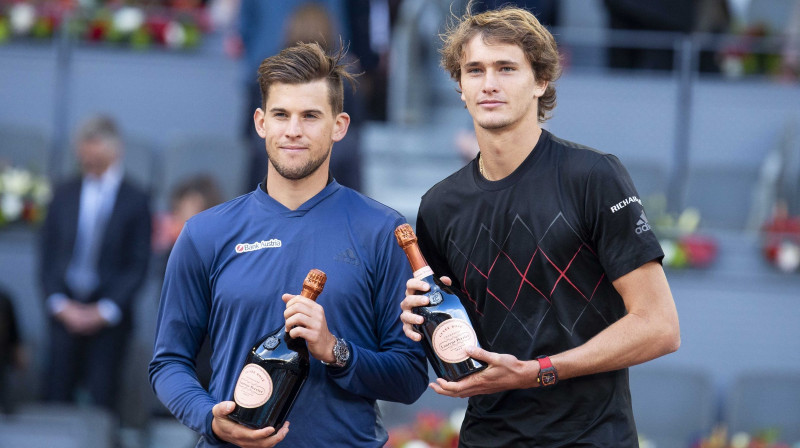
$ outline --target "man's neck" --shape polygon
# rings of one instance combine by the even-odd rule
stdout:
[[[268,195],[286,207],[291,210],[295,210],[303,204],[323,190],[327,184],[328,176],[328,170],[327,165],[321,167],[315,172],[305,178],[297,180],[293,180],[285,178],[278,173],[270,163],[268,166],[268,174],[266,180],[266,191]]]
[[[489,180],[497,181],[506,177],[515,171],[528,156],[536,145],[543,131],[536,120],[533,124],[519,123],[513,128],[497,130],[488,130],[476,126],[476,134],[482,161],[482,175]]]

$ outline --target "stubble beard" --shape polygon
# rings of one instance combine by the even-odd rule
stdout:
[[[331,148],[327,148],[329,149],[319,157],[308,160],[305,164],[295,167],[285,165],[281,163],[277,157],[269,157],[271,163],[280,176],[290,180],[298,180],[306,178],[318,170],[328,157],[331,151]]]

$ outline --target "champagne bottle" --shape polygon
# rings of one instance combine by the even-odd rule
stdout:
[[[292,338],[283,324],[281,327],[260,338],[250,351],[237,381],[234,391],[235,409],[228,415],[232,420],[249,427],[259,429],[269,426],[279,429],[284,422],[309,373],[310,364],[308,348],[303,338]],[[303,284],[301,295],[315,301],[317,297],[322,291],[326,280],[326,273],[313,268],[308,274]]]
[[[414,277],[428,283],[431,289],[425,294],[429,300],[429,305],[413,308],[413,312],[425,318],[423,324],[413,326],[422,336],[422,343],[428,359],[437,375],[449,381],[456,381],[486,368],[485,364],[468,356],[464,348],[470,346],[480,346],[474,329],[468,315],[459,298],[447,288],[438,286],[434,280],[434,273],[425,260],[417,243],[417,238],[409,224],[404,224],[396,228],[395,233],[398,243],[404,250],[414,271]]]

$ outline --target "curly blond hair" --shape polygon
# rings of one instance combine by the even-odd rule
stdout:
[[[549,118],[548,114],[556,105],[556,92],[554,82],[561,75],[561,66],[557,45],[553,36],[536,18],[531,12],[517,7],[507,6],[497,10],[491,10],[475,15],[471,13],[471,0],[465,14],[448,25],[446,32],[441,35],[443,46],[441,50],[441,65],[449,72],[452,79],[459,82],[461,77],[461,64],[464,57],[464,47],[475,35],[481,35],[484,42],[497,44],[498,43],[518,45],[523,51],[532,68],[537,81],[547,81],[548,85],[544,94],[538,101],[538,118],[541,123]]]

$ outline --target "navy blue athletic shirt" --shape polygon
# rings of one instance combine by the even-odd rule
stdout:
[[[338,370],[312,361],[310,374],[288,418],[291,430],[280,446],[380,447],[387,441],[387,431],[376,422],[376,399],[411,403],[421,395],[427,384],[427,366],[421,346],[405,337],[399,317],[407,279],[411,277],[410,265],[395,240],[393,229],[405,221],[397,212],[333,181],[315,196],[295,210],[289,210],[260,188],[195,216],[187,222],[170,256],[160,303],[154,357],[150,365],[150,380],[159,398],[179,420],[203,436],[197,446],[217,446],[222,443],[211,433],[212,407],[220,401],[232,400],[233,390],[248,351],[260,337],[283,325],[285,305],[281,299],[283,293],[299,294],[305,275],[314,267],[327,273],[327,282],[317,302],[323,306],[330,331],[348,342],[352,356],[347,366]],[[211,363],[213,372],[208,393],[201,387],[194,370],[194,359],[207,333],[213,348]]]

